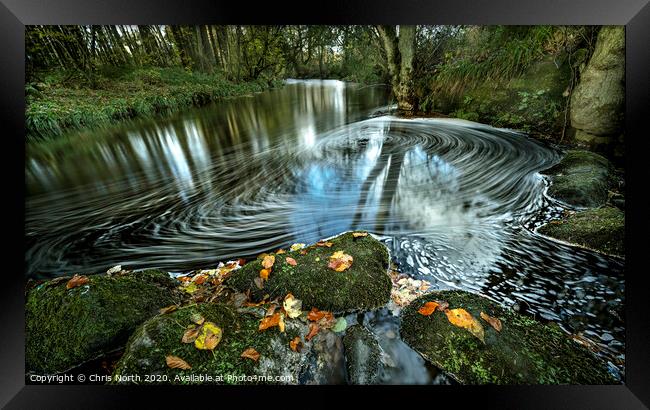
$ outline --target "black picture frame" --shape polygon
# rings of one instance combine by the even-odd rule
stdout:
[[[650,57],[650,5],[647,0],[552,0],[434,1],[400,0],[336,0],[322,4],[311,2],[240,2],[208,0],[111,0],[0,0],[0,112],[3,116],[2,128],[4,155],[2,160],[3,202],[7,215],[3,231],[6,246],[2,265],[0,323],[0,405],[9,408],[74,408],[136,406],[134,395],[145,395],[148,402],[155,399],[171,406],[192,401],[190,394],[175,386],[129,388],[109,386],[51,386],[25,385],[24,336],[24,239],[24,172],[25,101],[24,94],[24,26],[34,24],[375,24],[547,24],[626,25],[626,138],[625,157],[626,181],[626,384],[614,386],[436,386],[426,391],[405,385],[400,392],[393,386],[341,387],[336,389],[362,392],[362,397],[385,396],[388,401],[409,405],[410,396],[440,403],[441,398],[454,399],[455,405],[478,399],[483,407],[516,408],[644,408],[650,405],[650,353],[650,315],[643,257],[647,242],[648,222],[644,207],[648,172],[643,145],[648,133],[641,122],[648,118]],[[331,387],[323,386],[319,388],[299,387],[283,393],[266,391],[275,389],[219,387],[220,402],[227,396],[249,406],[255,398],[270,405],[282,404],[272,397],[281,393],[288,402],[290,394],[296,406],[308,405],[307,398],[295,399],[295,395],[312,396],[314,400],[334,393]]]

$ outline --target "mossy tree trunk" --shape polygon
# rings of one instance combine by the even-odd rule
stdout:
[[[391,84],[393,91],[398,103],[398,111],[403,114],[413,114],[418,108],[418,99],[413,86],[414,61],[416,42],[416,27],[409,25],[402,25],[397,28],[393,26],[383,26],[381,25],[376,27],[382,40],[383,47],[386,54],[388,71],[391,79]]]

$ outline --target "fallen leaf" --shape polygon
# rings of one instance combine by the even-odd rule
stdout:
[[[280,325],[279,324],[281,319],[281,315],[279,312],[272,315],[273,316],[264,317],[261,321],[258,330],[261,331],[265,330],[272,327]]]
[[[436,301],[440,304],[439,305],[437,309],[440,311],[446,311],[449,307],[449,303],[446,301]]]
[[[191,280],[192,279],[188,276],[179,276],[177,279],[182,282],[187,282]]]
[[[290,293],[286,295],[286,296],[283,302],[283,307],[286,313],[289,318],[295,318],[301,315],[302,301],[296,298]]]
[[[287,252],[283,249],[278,249],[280,250],[276,251],[276,254],[283,254]]]
[[[418,311],[419,314],[426,316],[430,316],[436,309],[439,305],[438,303],[434,301],[429,301],[431,302],[426,302]]]
[[[213,350],[218,344],[222,338],[222,330],[215,324],[211,322],[206,322],[202,325],[198,336],[194,343],[197,349],[206,350]]]
[[[332,269],[338,272],[343,272],[351,266],[354,258],[350,255],[343,253],[343,251],[337,251],[330,256],[330,260],[328,266],[328,268]]]
[[[304,248],[305,246],[305,244],[303,243],[297,243],[292,245],[291,244],[290,250],[293,251],[299,250]]]
[[[201,328],[200,326],[194,326],[186,330],[182,337],[181,342],[184,343],[194,343],[197,338],[199,334],[199,332]]]
[[[171,305],[160,309],[159,312],[161,314],[165,314],[170,313],[177,310],[178,306],[176,305]]]
[[[315,323],[311,323],[310,325],[310,329],[308,335],[306,336],[306,340],[309,341],[317,334],[319,330],[319,326]]]
[[[331,330],[334,332],[338,333],[343,331],[346,330],[347,326],[347,322],[345,318],[344,317],[340,317],[332,328]]]
[[[202,284],[206,281],[207,277],[204,275],[196,275],[192,280],[192,282],[197,283],[195,284],[200,285]]]
[[[445,312],[450,323],[454,325],[465,329],[475,336],[484,343],[484,330],[481,324],[468,312],[465,309],[459,308],[455,309],[452,309]]]
[[[201,315],[199,313],[195,313],[191,315],[190,320],[195,323],[199,325],[201,325],[205,322],[205,318]]]
[[[259,277],[264,280],[268,280],[269,275],[270,271],[269,269],[261,269],[260,272]]]
[[[368,232],[353,232],[353,237],[356,238],[360,237],[364,237],[368,236]]]
[[[502,328],[502,324],[500,320],[497,318],[492,317],[483,312],[480,312],[480,317],[487,322],[496,330],[500,332]]]
[[[120,272],[122,269],[121,265],[117,265],[113,267],[109,269],[108,269],[106,273],[110,276],[111,275]]]
[[[267,255],[263,258],[262,265],[265,269],[271,269],[275,262],[275,256],[273,255]]]
[[[278,323],[278,325],[280,332],[284,333],[285,331],[285,326],[284,315],[282,314],[280,314],[280,319]]]
[[[253,281],[258,289],[262,289],[263,287],[263,279],[262,279],[259,277],[255,277]]]
[[[290,348],[295,352],[300,352],[302,348],[303,344],[301,338],[298,336],[297,336],[292,340],[290,342]]]
[[[267,309],[265,316],[272,316],[275,312],[275,310],[280,306],[276,303],[272,303]]]
[[[298,252],[302,255],[306,255],[308,253],[307,249],[303,249]]]
[[[167,356],[166,357],[166,363],[168,367],[178,369],[186,370],[191,369],[191,367],[187,362],[180,358],[176,356],[169,355]]]
[[[313,307],[311,311],[307,314],[307,319],[314,322],[319,321],[324,318],[333,318],[333,316],[331,312],[318,310],[317,308]]]
[[[191,294],[195,292],[198,288],[196,284],[192,282],[185,286],[181,289],[186,292]]]
[[[324,247],[328,247],[328,248],[333,246],[333,244],[332,242],[320,241],[316,243],[316,246]]]
[[[87,276],[79,275],[75,274],[67,283],[65,288],[70,289],[87,284],[89,282],[89,278]]]
[[[286,261],[289,265],[294,266],[298,265],[297,264],[296,260],[295,259],[290,257],[286,257]]]
[[[239,356],[243,358],[248,358],[254,360],[254,361],[258,361],[260,354],[253,348],[248,348]]]

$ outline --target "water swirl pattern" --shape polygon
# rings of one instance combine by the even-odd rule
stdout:
[[[624,261],[554,241],[534,233],[535,227],[562,212],[565,207],[544,195],[549,183],[538,173],[558,162],[562,153],[518,133],[455,119],[400,119],[387,115],[370,118],[371,113],[389,103],[385,88],[349,85],[334,81],[295,81],[278,90],[251,97],[230,100],[163,120],[138,122],[96,134],[70,149],[28,152],[26,169],[28,196],[26,204],[27,276],[50,277],[64,274],[99,272],[119,263],[132,268],[157,267],[177,272],[214,266],[217,262],[239,257],[249,257],[298,242],[309,243],[350,229],[366,229],[386,242],[398,267],[409,275],[430,281],[435,289],[456,288],[473,291],[544,320],[555,321],[572,334],[579,332],[602,347],[605,357],[613,362],[623,359],[624,329],[623,321]]]

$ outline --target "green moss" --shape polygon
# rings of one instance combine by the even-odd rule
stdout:
[[[612,167],[607,159],[593,152],[572,150],[567,152],[564,158],[556,165],[543,172],[551,176],[552,184],[547,191],[549,195],[574,206],[591,207],[603,205],[607,200],[608,190],[612,185],[613,181],[612,174]]]
[[[26,300],[26,364],[28,370],[43,373],[54,373],[63,371],[99,356],[124,345],[131,332],[142,322],[157,313],[158,309],[176,302],[172,292],[173,281],[164,271],[149,270],[111,278],[105,275],[89,275],[89,284],[67,290],[66,281],[46,282],[29,291]]]
[[[210,375],[215,378],[212,383],[222,384],[255,383],[255,380],[238,380],[237,377],[258,375],[275,376],[291,372],[291,364],[300,361],[301,354],[290,350],[289,341],[300,335],[303,328],[298,324],[298,320],[287,321],[286,331],[282,334],[277,326],[264,331],[258,331],[260,319],[253,308],[238,309],[227,305],[208,303],[197,305],[187,306],[169,314],[158,315],[139,327],[130,339],[124,354],[118,363],[113,376],[112,383],[124,383],[201,384],[206,382],[198,380],[184,379],[180,376],[199,375]],[[193,325],[192,316],[198,314],[222,329],[222,339],[213,351],[197,349],[193,343],[186,344],[181,342],[182,336],[188,327]],[[166,364],[167,355],[180,357],[192,366],[192,370],[171,369]],[[261,354],[258,362],[240,357],[242,352],[252,347]],[[269,366],[269,360],[282,363],[282,371]],[[145,375],[157,376],[150,382],[145,379]],[[138,375],[142,378],[138,380],[127,379],[133,375]],[[280,355],[286,355],[282,360],[276,360]]]
[[[616,207],[604,207],[575,213],[560,221],[555,221],[539,228],[538,233],[609,254],[624,256],[625,222],[625,213]]]
[[[329,240],[334,245],[330,247],[311,246],[304,256],[298,250],[277,255],[270,276],[263,289],[258,289],[254,282],[262,268],[261,259],[251,261],[231,276],[227,284],[241,291],[250,290],[253,298],[259,300],[268,294],[271,298],[284,297],[287,293],[291,293],[303,302],[303,309],[317,308],[337,312],[376,308],[387,303],[390,296],[391,282],[387,273],[388,263],[388,252],[385,246],[371,236],[354,238],[352,233],[346,233]],[[350,268],[342,272],[337,272],[327,267],[330,255],[339,250],[352,256],[354,260]],[[288,265],[285,260],[288,255],[297,261],[297,266]]]
[[[464,291],[441,291],[421,296],[402,312],[401,336],[404,341],[439,368],[460,382],[466,384],[607,384],[616,382],[608,373],[605,364],[590,352],[569,339],[556,324],[546,325],[512,311],[506,310],[485,298]],[[420,315],[417,311],[425,302],[435,300],[446,300],[452,308],[463,308],[480,321],[485,331],[485,344],[466,330],[451,324],[444,313],[436,312],[429,316]],[[479,317],[481,312],[500,319],[503,326],[499,333]]]

